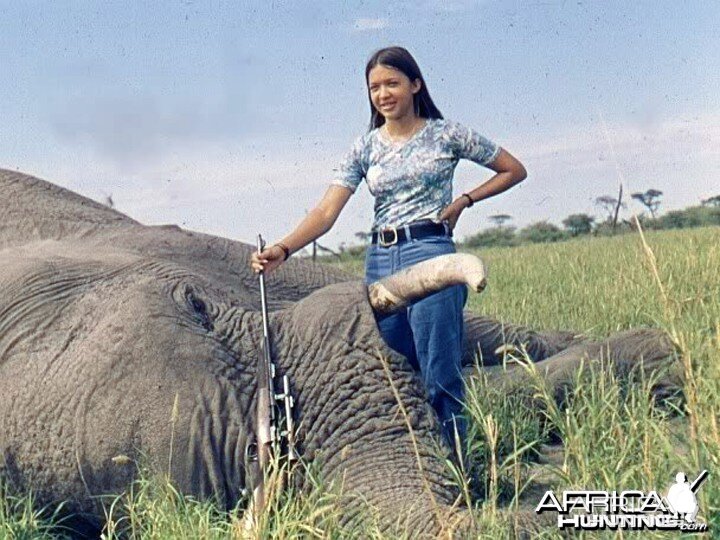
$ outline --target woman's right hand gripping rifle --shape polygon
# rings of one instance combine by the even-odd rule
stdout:
[[[330,230],[353,191],[343,186],[331,185],[318,205],[310,212],[306,216],[293,232],[281,241],[265,248],[261,253],[253,252],[251,259],[251,267],[256,274],[262,271],[266,274],[272,271],[282,264],[291,254],[301,249]]]
[[[263,271],[266,275],[281,265],[285,261],[286,255],[281,245],[275,244],[264,249],[261,253],[253,252],[251,258],[251,265],[254,272],[257,273]]]

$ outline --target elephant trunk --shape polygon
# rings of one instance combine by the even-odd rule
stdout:
[[[411,303],[452,285],[465,284],[476,292],[481,292],[486,287],[486,268],[480,259],[470,254],[450,254],[437,257],[420,263],[373,283],[368,286],[368,295],[370,303],[375,311],[383,313],[392,313],[398,311]]]
[[[464,514],[451,507],[457,495],[451,481],[435,454],[426,446],[414,448],[409,436],[400,438],[397,433],[393,436],[380,437],[376,444],[364,446],[361,450],[341,452],[340,460],[329,458],[322,473],[342,478],[343,492],[345,500],[343,522],[349,524],[370,516],[387,533],[401,531],[409,533],[411,538],[452,538],[458,529],[468,526]]]
[[[294,305],[292,309],[271,316],[279,369],[291,379],[296,405],[298,431],[297,436],[304,460],[318,463],[320,476],[327,481],[338,482],[343,498],[343,521],[354,524],[371,514],[384,530],[412,530],[412,537],[438,537],[449,518],[450,509],[459,494],[459,490],[444,462],[448,451],[440,446],[438,422],[422,388],[422,382],[408,362],[385,345],[379,333],[373,311],[366,301],[367,288],[362,282],[349,282],[326,287]]]

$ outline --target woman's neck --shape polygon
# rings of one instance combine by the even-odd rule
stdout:
[[[427,121],[421,117],[413,115],[409,115],[396,119],[386,119],[384,126],[385,133],[392,139],[403,139],[411,136]]]

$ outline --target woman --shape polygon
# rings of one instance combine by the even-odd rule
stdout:
[[[367,63],[365,74],[371,108],[371,124],[368,132],[356,139],[321,201],[288,236],[252,257],[251,264],[255,271],[271,272],[292,254],[330,230],[349,198],[364,177],[375,200],[375,217],[372,230],[372,243],[366,252],[365,281],[369,283],[424,260],[455,251],[451,234],[462,212],[477,202],[504,191],[526,178],[524,166],[506,151],[474,131],[443,117],[432,101],[418,66],[408,51],[400,47],[389,47],[376,51]],[[376,316],[380,332],[390,347],[403,354],[422,375],[432,404],[440,419],[445,440],[454,448],[455,432],[462,442],[466,432],[462,414],[463,382],[461,375],[463,328],[463,308],[468,294],[465,286],[455,285],[418,301],[400,313]],[[452,177],[459,158],[470,159],[498,173],[477,188],[452,200]]]

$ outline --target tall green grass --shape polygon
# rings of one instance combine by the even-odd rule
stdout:
[[[538,329],[571,329],[597,338],[641,325],[666,329],[677,346],[685,377],[684,399],[678,411],[656,405],[651,398],[652,379],[619,380],[609,366],[585,366],[576,376],[574,391],[560,410],[538,376],[525,392],[511,392],[484,372],[470,381],[466,398],[469,419],[468,456],[466,475],[448,461],[466,501],[472,506],[484,538],[512,538],[520,527],[540,527],[532,534],[550,538],[561,538],[553,523],[541,524],[532,511],[545,489],[655,489],[664,493],[679,469],[694,477],[703,468],[711,474],[699,492],[700,518],[708,521],[711,533],[720,534],[720,301],[720,228],[647,232],[644,240],[638,235],[584,239],[549,245],[531,245],[475,251],[489,266],[489,285],[484,294],[470,297],[468,307],[477,312]],[[210,504],[179,495],[167,481],[145,477],[109,507],[104,538],[119,538],[121,534],[135,538],[403,538],[402,524],[385,533],[370,510],[362,522],[343,525],[342,486],[328,484],[311,471],[306,471],[308,489],[274,493],[269,511],[253,531],[246,530],[242,511],[222,512]],[[49,522],[43,520],[29,496],[15,498],[5,495],[0,496],[0,538],[47,538]],[[342,267],[361,276],[363,260],[343,261]],[[668,537],[643,532],[623,533],[622,537]],[[524,366],[532,376],[533,365]]]
[[[519,247],[469,250],[483,259],[489,270],[488,288],[481,294],[468,297],[469,310],[540,330],[573,330],[598,339],[617,331],[644,326],[665,329],[679,348],[685,381],[683,408],[673,414],[656,406],[650,398],[651,380],[617,381],[611,369],[585,369],[586,375],[579,373],[566,409],[558,410],[538,382],[534,404],[542,403],[544,421],[527,410],[527,401],[494,385],[486,376],[471,381],[467,399],[471,425],[470,449],[476,493],[486,496],[482,511],[521,505],[532,493],[531,487],[541,479],[556,488],[655,489],[665,492],[678,469],[692,476],[707,468],[711,476],[698,493],[702,517],[709,521],[710,529],[720,536],[720,436],[718,425],[720,413],[720,228],[712,227],[691,230],[657,231],[614,237],[586,238],[550,245],[531,244]],[[564,449],[548,467],[533,465],[538,450],[559,439]],[[363,261],[355,261],[344,268],[361,275]]]
[[[39,540],[59,538],[63,536],[63,518],[61,517],[62,505],[53,508],[43,507],[39,508],[35,503],[32,494],[21,494],[13,493],[4,483],[0,482],[0,540],[17,540],[34,539]]]

